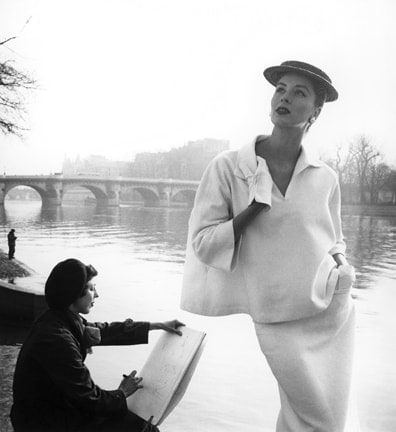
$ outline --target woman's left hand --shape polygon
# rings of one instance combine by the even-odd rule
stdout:
[[[170,321],[154,323],[150,323],[150,330],[164,330],[168,332],[176,334],[180,336],[182,335],[182,333],[178,328],[182,326],[185,326],[185,324],[177,320],[174,320]]]
[[[344,255],[340,253],[337,253],[333,255],[333,257],[338,267],[342,265],[348,265],[348,262]]]

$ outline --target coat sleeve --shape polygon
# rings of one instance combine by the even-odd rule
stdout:
[[[84,364],[82,356],[75,339],[71,333],[64,330],[62,330],[42,340],[36,353],[35,357],[40,366],[45,369],[54,384],[65,397],[81,409],[96,415],[112,415],[118,413],[124,413],[127,409],[125,394],[120,390],[107,391],[102,389],[93,382],[89,370]]]
[[[231,162],[226,160],[224,156],[215,158],[209,165],[205,172],[199,185],[189,223],[189,241],[191,241],[193,251],[199,260],[208,266],[227,271],[233,270],[237,259],[239,244],[235,244],[233,225],[231,182],[230,176],[233,175]]]
[[[128,319],[122,322],[102,323],[97,322],[95,323],[86,323],[90,326],[98,328],[100,331],[101,341],[98,345],[129,345],[144,344],[148,343],[149,326],[149,322],[136,322],[131,319]]]
[[[340,187],[337,179],[333,188],[329,203],[329,208],[333,224],[335,235],[335,245],[330,249],[329,254],[333,255],[337,253],[345,254],[346,246],[342,230],[341,209],[341,198]]]

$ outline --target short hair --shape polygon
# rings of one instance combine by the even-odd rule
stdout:
[[[62,310],[70,306],[85,290],[88,281],[98,274],[98,273],[94,267],[90,265],[86,265],[79,260],[74,258],[70,258],[56,264],[49,275],[45,284],[45,298],[50,309]]]
[[[86,279],[86,284],[92,279],[96,276],[98,275],[98,271],[90,264],[85,266],[87,278]],[[79,296],[79,298],[80,298],[86,295],[88,287],[85,285],[82,291]]]
[[[98,275],[98,271],[90,264],[88,265],[86,265],[87,278],[87,282],[91,280],[94,277]]]
[[[315,94],[315,103],[316,107],[323,107],[323,106],[326,101],[327,97],[327,93],[325,87],[315,80],[311,80]]]

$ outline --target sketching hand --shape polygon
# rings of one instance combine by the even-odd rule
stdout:
[[[177,320],[174,320],[170,321],[155,323],[150,323],[150,330],[164,330],[168,332],[176,334],[180,336],[182,335],[182,333],[178,328],[182,326],[185,326],[185,324]]]
[[[123,375],[123,379],[120,384],[118,389],[122,391],[125,395],[126,398],[133,394],[134,393],[139,389],[143,388],[143,385],[140,385],[141,382],[143,378],[136,377],[136,370],[133,370],[130,375]]]
[[[151,423],[154,417],[152,417],[154,416],[150,417],[148,421],[147,421],[145,426],[141,432],[160,432],[160,431],[156,426]]]

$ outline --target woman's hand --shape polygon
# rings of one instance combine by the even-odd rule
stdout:
[[[168,332],[176,334],[180,336],[182,335],[182,333],[178,328],[186,325],[181,322],[177,320],[173,320],[171,321],[162,322],[154,323],[150,323],[150,325],[149,329],[152,330],[164,330]]]
[[[343,254],[339,253],[337,253],[333,255],[333,257],[336,262],[337,266],[338,267],[342,265],[348,265],[348,262],[346,258]]]
[[[143,385],[140,385],[141,382],[143,378],[136,377],[136,370],[133,370],[130,375],[123,375],[123,379],[120,384],[118,389],[122,391],[125,395],[126,398],[133,394],[134,393],[139,389],[143,388]]]
[[[153,416],[149,418],[149,419],[146,423],[145,427],[143,428],[141,432],[160,432],[160,431],[155,425],[151,424],[152,421],[154,417]]]

